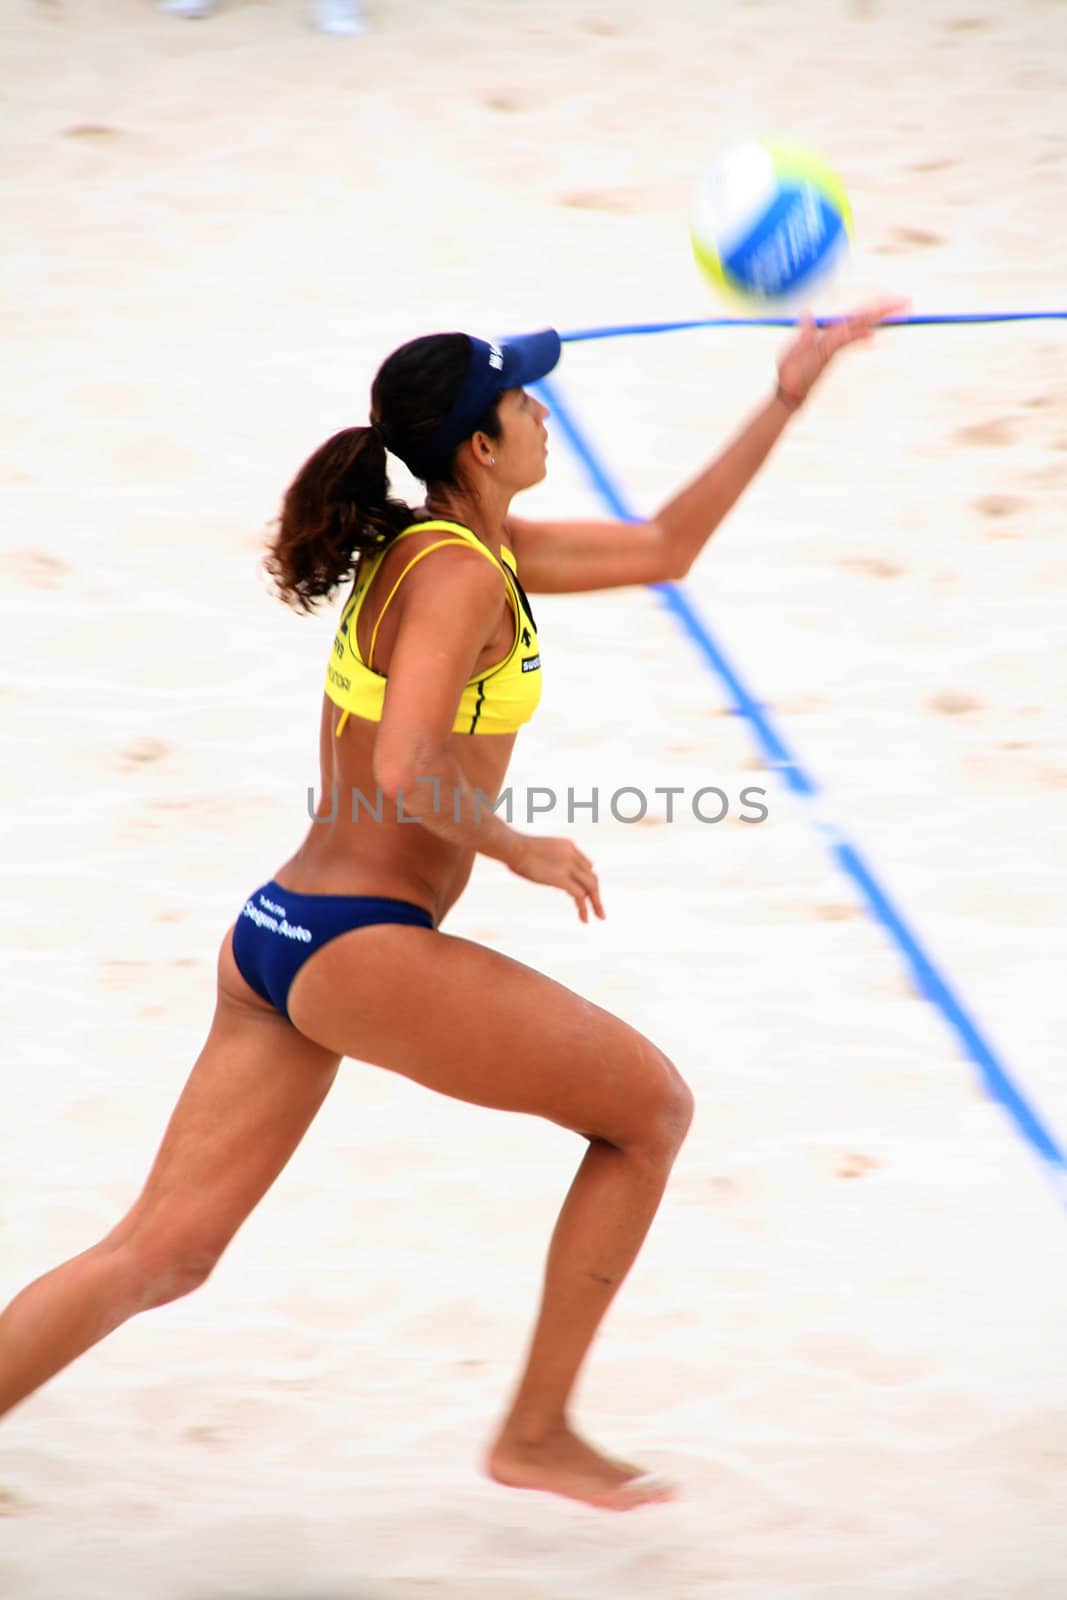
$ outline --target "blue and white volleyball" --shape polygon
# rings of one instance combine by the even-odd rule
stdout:
[[[715,288],[731,297],[760,302],[784,301],[803,294],[830,274],[847,250],[852,231],[852,214],[843,184],[817,155],[786,145],[755,138],[728,147],[701,177],[694,194],[690,224],[691,240],[698,265]]]

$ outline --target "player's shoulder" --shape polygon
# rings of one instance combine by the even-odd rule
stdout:
[[[439,529],[428,528],[408,536],[403,543],[411,547],[406,563],[407,569],[400,592],[412,607],[420,609],[445,608],[477,609],[501,602],[505,593],[505,582],[501,566],[486,547]]]

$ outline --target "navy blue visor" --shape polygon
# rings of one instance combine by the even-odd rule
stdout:
[[[471,435],[480,421],[500,394],[509,389],[522,388],[546,376],[558,363],[561,353],[560,336],[554,329],[546,329],[536,333],[514,337],[496,344],[469,337],[470,355],[468,369],[459,393],[443,422],[430,434],[409,449],[398,452],[412,472],[425,482],[448,467],[457,446]]]

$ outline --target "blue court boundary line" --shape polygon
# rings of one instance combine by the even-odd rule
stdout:
[[[1061,1203],[1067,1208],[1067,1155],[1019,1086],[856,845],[822,813],[819,789],[776,727],[766,707],[752,694],[681,586],[668,582],[649,586],[668,610],[725,689],[732,712],[744,718],[769,766],[810,809],[812,819],[837,865],[854,884],[870,916],[885,929],[902,957],[917,992],[937,1008],[966,1056],[971,1060],[987,1093],[1003,1107],[1038,1158]],[[537,385],[559,428],[607,509],[622,521],[641,522],[578,425],[555,383],[545,379]],[[620,333],[657,330],[619,329]]]
[[[560,335],[562,343],[579,342],[707,328],[791,328],[800,326],[800,317],[785,315],[762,315],[707,318],[631,325],[612,325],[569,331]],[[909,314],[885,318],[879,325],[879,330],[903,327],[987,324],[1067,320],[1067,310],[1036,310],[1027,311]],[[812,319],[817,327],[829,327],[848,319],[845,314],[818,315]]]

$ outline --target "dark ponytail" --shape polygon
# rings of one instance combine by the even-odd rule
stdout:
[[[415,519],[410,507],[389,495],[385,439],[403,461],[446,418],[462,386],[470,362],[471,344],[467,334],[447,333],[420,337],[396,349],[383,363],[372,384],[371,409],[375,425],[345,429],[327,440],[304,464],[285,495],[276,533],[264,562],[281,599],[303,612],[310,612],[355,570],[363,553],[380,549]],[[484,432],[496,440],[501,432],[496,401],[471,432]],[[439,486],[455,486],[454,457],[431,481]]]
[[[406,504],[389,496],[385,445],[379,433],[369,426],[346,429],[332,436],[305,462],[285,494],[277,528],[264,563],[282,599],[302,612],[312,612],[317,601],[330,595],[355,569],[363,552],[377,549],[412,521],[413,514]]]

